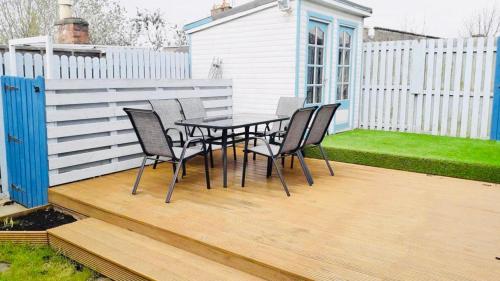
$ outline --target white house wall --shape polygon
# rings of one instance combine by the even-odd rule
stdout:
[[[325,87],[326,91],[325,102],[335,102],[336,83],[338,54],[337,50],[338,46],[338,33],[339,21],[346,21],[358,24],[361,30],[363,26],[363,18],[349,14],[330,8],[325,7],[308,1],[302,1],[301,5],[300,32],[300,36],[299,75],[298,92],[299,96],[305,96],[305,89],[306,69],[305,65],[307,53],[306,44],[308,33],[308,13],[312,12],[333,18],[333,26],[330,24],[327,36],[327,48],[330,49],[333,43],[333,52],[327,51],[326,63],[329,67],[328,72],[329,76]],[[356,72],[350,77],[355,77],[353,88],[354,97],[351,103],[351,109],[348,116],[344,117],[353,120],[351,127],[356,129],[358,122],[358,114],[359,94],[361,81],[362,49],[362,30],[356,32],[354,42],[356,42],[356,54],[355,63],[353,69]],[[331,90],[331,95],[326,94]],[[331,60],[333,64],[329,65]],[[341,115],[342,111],[337,113]]]
[[[196,79],[204,79],[208,78],[211,63],[214,57],[220,57],[223,61],[223,78],[233,80],[233,89],[234,113],[250,112],[275,113],[277,102],[280,96],[293,96],[295,92],[295,69],[296,17],[295,10],[290,13],[280,12],[277,6],[273,7],[191,34],[192,54],[192,76]]]

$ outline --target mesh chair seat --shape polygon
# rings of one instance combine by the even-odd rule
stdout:
[[[203,152],[203,147],[199,146],[194,146],[196,147],[192,147],[186,148],[186,150],[184,156],[186,159],[190,158]],[[172,149],[174,153],[177,158],[180,158],[183,150],[183,148],[179,147],[172,147]]]
[[[266,156],[271,157],[277,156],[279,153],[280,147],[281,146],[277,145],[270,144],[271,152],[272,150],[272,155],[271,155],[267,146],[268,145],[259,145],[249,148],[248,147],[248,152],[254,152],[258,154]]]

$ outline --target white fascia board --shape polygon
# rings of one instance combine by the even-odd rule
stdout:
[[[222,18],[201,26],[196,28],[191,29],[185,32],[188,34],[192,34],[202,30],[210,28],[214,26],[222,24],[233,20],[242,17],[261,11],[269,8],[277,6],[277,2],[273,2],[242,12],[237,14]]]

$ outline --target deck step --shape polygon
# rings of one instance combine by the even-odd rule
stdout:
[[[120,227],[92,218],[88,218],[73,223],[49,230],[49,242],[51,246],[70,258],[97,271],[115,280],[200,280],[200,277],[204,280],[262,280],[254,276],[185,251]]]

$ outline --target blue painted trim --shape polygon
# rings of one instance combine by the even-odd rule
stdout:
[[[297,0],[296,7],[296,50],[295,71],[295,96],[298,97],[299,95],[299,91],[300,69],[300,54],[301,32],[301,4],[302,0]]]
[[[500,36],[497,41],[497,54],[495,72],[494,93],[494,97],[492,115],[492,121],[490,139],[500,141]]]
[[[359,27],[359,23],[347,20],[341,19],[339,19],[338,22],[339,26],[349,27],[351,28],[358,29]]]
[[[207,17],[202,19],[201,19],[197,21],[190,23],[187,24],[183,26],[184,31],[188,31],[188,30],[196,28],[212,22],[213,21],[212,17]]]
[[[333,17],[325,15],[312,11],[308,11],[307,13],[309,21],[311,19],[315,19],[327,22],[328,23],[334,22],[333,21]]]

